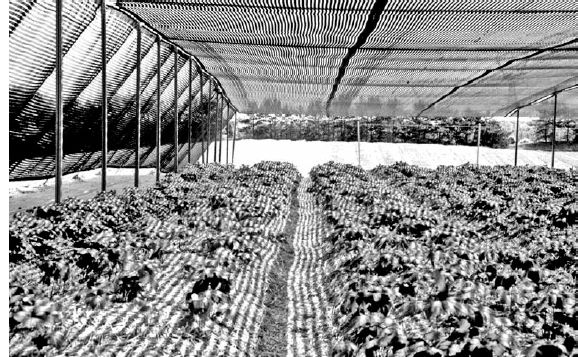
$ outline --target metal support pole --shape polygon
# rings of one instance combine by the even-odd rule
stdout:
[[[179,124],[178,105],[178,52],[177,47],[173,45],[174,53],[174,147],[175,151],[174,156],[174,173],[178,172],[178,156],[179,152],[178,137]]]
[[[230,112],[230,106],[227,102],[227,113],[226,120],[227,124],[226,129],[226,165],[228,165],[229,160],[229,136]]]
[[[516,125],[515,144],[515,159],[514,166],[517,166],[518,152],[519,131],[519,109],[517,110]]]
[[[361,167],[360,160],[360,123],[358,118],[357,123],[357,132],[358,150],[358,166]]]
[[[554,154],[556,151],[556,110],[558,106],[558,93],[554,94],[554,119],[552,127],[552,168],[554,168]]]
[[[141,23],[137,23],[137,45],[136,54],[137,58],[136,71],[136,96],[135,100],[136,110],[136,135],[135,158],[135,167],[134,186],[139,187],[140,158],[141,127],[141,67],[142,38],[142,27]]]
[[[477,157],[476,164],[478,168],[479,166],[479,157],[480,151],[481,133],[481,123],[478,123],[478,128],[477,145]]]
[[[192,163],[191,162],[191,135],[192,135],[191,131],[192,109],[192,58],[189,58],[189,89],[188,94],[189,100],[188,115],[187,130],[188,136],[187,134],[188,150],[188,164]]]
[[[207,165],[209,162],[209,151],[211,147],[211,97],[213,94],[213,81],[209,81],[209,100],[207,103]]]
[[[219,101],[219,92],[217,92],[216,99],[215,118],[215,130],[214,151],[214,161],[212,162],[216,163],[217,161],[217,152],[218,146],[217,142],[218,124]]]
[[[62,24],[63,18],[62,14],[63,0],[57,0],[56,3],[56,95],[55,140],[56,157],[55,168],[55,202],[60,204],[62,197],[62,172],[63,150],[63,98],[62,75]]]
[[[101,48],[102,82],[102,163],[101,186],[101,191],[106,191],[107,181],[107,167],[108,145],[108,109],[107,78],[106,73],[107,75],[107,52],[106,47],[107,43],[106,38],[106,0],[101,0]]]
[[[237,123],[237,112],[235,112],[234,117],[235,115],[234,122],[233,137],[232,154],[231,159],[231,163],[234,164],[234,160],[235,146],[236,141]]]
[[[201,125],[201,152],[201,156],[202,164],[205,164],[205,153],[204,155],[205,149],[205,140],[206,128],[202,128],[206,125]],[[204,85],[203,81],[203,77],[202,73],[199,73],[200,79],[200,97],[199,106],[202,106],[203,102],[203,89]]]
[[[161,44],[161,40],[160,35],[157,35],[157,88],[156,119],[156,128],[155,133],[156,149],[156,182],[160,182],[161,166],[161,106]]]
[[[223,121],[223,114],[222,116],[224,103],[223,97],[221,94],[220,101],[220,105],[218,115],[219,134],[218,133],[219,139],[219,163],[221,163],[222,159],[222,141]]]

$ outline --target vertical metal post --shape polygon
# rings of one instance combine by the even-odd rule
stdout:
[[[222,141],[223,117],[222,112],[223,114],[223,108],[224,104],[223,95],[221,95],[221,98],[218,117],[219,131],[219,163],[221,163],[222,159]]]
[[[108,145],[108,105],[107,82],[107,65],[107,52],[106,47],[107,43],[106,38],[106,0],[101,0],[101,55],[102,77],[102,152],[102,163],[101,186],[102,191],[106,191],[107,181],[107,167]]]
[[[205,149],[205,139],[206,129],[205,125],[201,125],[200,132],[201,130],[201,159],[203,164],[205,164],[205,153],[204,155]],[[200,81],[200,94],[199,99],[200,97],[199,103],[199,107],[202,107],[203,101],[203,89],[204,85],[203,78],[203,73],[199,71]]]
[[[211,97],[213,94],[213,81],[209,80],[209,100],[207,103],[207,165],[209,162],[209,153],[211,146]]]
[[[218,145],[217,141],[218,129],[218,122],[219,102],[219,97],[220,93],[217,91],[216,99],[215,118],[215,138],[214,143],[215,141],[214,148],[214,153],[213,158],[214,156],[214,161],[212,162],[216,163],[217,161],[217,153]]]
[[[191,134],[192,108],[192,58],[189,58],[189,78],[188,85],[189,83],[188,97],[189,101],[188,114],[187,130],[188,136],[187,134],[188,150],[188,164],[192,163],[191,162],[191,138],[192,132]]]
[[[160,35],[157,35],[157,88],[156,119],[156,128],[155,133],[156,149],[156,182],[160,182],[161,166],[161,106],[161,44],[161,40]]]
[[[63,98],[62,75],[62,27],[63,15],[62,17],[63,0],[57,0],[56,3],[56,91],[55,144],[56,153],[55,172],[55,202],[60,204],[62,197],[62,172],[63,150]]]
[[[232,152],[231,159],[231,163],[234,164],[234,160],[235,146],[236,141],[237,123],[237,112],[235,112],[234,116],[235,116],[234,120],[233,139]]]
[[[229,160],[229,136],[230,112],[230,106],[228,102],[227,104],[227,110],[226,121],[227,125],[226,130],[226,165],[228,165]]]
[[[552,124],[552,168],[554,168],[554,152],[556,152],[556,110],[558,106],[558,95],[556,92],[554,95],[554,120]]]
[[[136,54],[137,58],[136,69],[136,96],[135,100],[136,110],[136,135],[135,158],[135,167],[134,186],[139,187],[140,158],[141,127],[141,63],[142,41],[142,26],[140,22],[137,25],[137,45]]]
[[[358,150],[358,166],[361,167],[360,160],[360,123],[358,118],[357,123],[357,132]]]
[[[174,173],[178,172],[178,156],[179,152],[178,137],[179,124],[178,105],[178,51],[177,47],[173,44],[174,54],[174,114],[174,147],[175,151],[174,156]]]
[[[517,166],[518,156],[518,151],[519,133],[519,109],[515,112],[517,112],[516,123],[515,145],[515,160],[514,165]]]
[[[476,164],[478,168],[479,166],[479,157],[480,151],[481,133],[481,123],[478,123],[478,127],[477,144],[477,157]]]

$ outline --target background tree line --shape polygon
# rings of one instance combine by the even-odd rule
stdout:
[[[238,138],[303,140],[314,141],[357,141],[357,121],[360,120],[360,132],[361,140],[367,142],[424,143],[434,143],[450,145],[477,145],[478,122],[482,124],[482,128],[480,140],[483,146],[502,148],[508,146],[508,133],[495,121],[478,118],[435,118],[371,117],[338,117],[331,119],[315,116],[300,116],[280,117],[265,115],[253,115],[249,118],[240,122],[246,125],[240,126]]]

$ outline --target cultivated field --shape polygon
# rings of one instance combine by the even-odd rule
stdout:
[[[567,357],[576,355],[578,335],[576,300],[578,204],[576,171],[552,170],[542,167],[482,166],[439,167],[435,170],[399,163],[367,171],[353,165],[330,163],[315,166],[304,178],[292,164],[277,162],[266,162],[237,168],[214,164],[186,166],[181,174],[167,176],[154,188],[105,193],[88,200],[75,199],[16,215],[10,225],[10,355],[141,356],[384,356],[397,357],[546,356]]]

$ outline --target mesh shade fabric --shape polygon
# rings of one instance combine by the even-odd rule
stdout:
[[[9,58],[10,148],[9,176],[11,180],[51,177],[55,171],[55,61],[55,2],[50,0],[22,1],[11,0],[9,7],[10,54]],[[63,174],[101,167],[101,26],[99,1],[63,1],[63,64],[64,149]],[[108,162],[110,167],[135,167],[136,111],[137,21],[122,12],[109,7],[107,11],[107,72],[109,143]],[[142,167],[156,167],[157,66],[157,35],[143,27],[141,41],[141,143],[140,154]],[[199,62],[179,52],[177,61],[178,83],[177,87],[180,159],[186,158],[189,108],[196,116],[191,139],[200,144],[202,121],[206,115],[201,108]],[[161,42],[161,153],[162,171],[172,170],[174,165],[174,50],[171,44]],[[200,156],[200,147],[194,144],[192,158],[195,162]],[[189,77],[191,80],[192,102],[189,103]],[[189,76],[190,60],[194,72]],[[208,95],[208,87],[204,87],[204,97]]]
[[[331,0],[310,2],[297,2],[285,0],[264,0],[257,3],[245,0],[206,0],[140,1],[118,0],[120,6],[135,13],[200,58],[210,71],[220,78],[225,88],[241,111],[252,112],[265,101],[279,100],[286,110],[296,112],[307,108],[314,110],[321,104],[331,114],[369,114],[367,107],[373,107],[383,115],[414,115],[439,116],[505,114],[527,99],[542,93],[566,88],[578,82],[578,11],[575,1],[531,0],[504,1],[414,0],[374,1]]]
[[[458,116],[463,115],[503,115],[553,92],[578,85],[578,10],[574,0],[516,0],[512,1],[410,0],[377,1],[331,0],[300,2],[285,0],[158,0],[138,1],[116,0],[122,12],[109,8],[108,21],[109,161],[111,166],[129,167],[135,164],[136,21],[124,11],[136,15],[195,57],[195,72],[199,64],[217,78],[239,110],[250,113],[262,107],[274,107],[281,111],[323,114]],[[55,3],[49,0],[11,0],[9,4],[10,94],[10,179],[51,177],[54,171]],[[64,173],[100,167],[100,14],[97,0],[64,1]],[[156,34],[142,30],[142,110],[141,165],[154,168],[156,155],[155,145],[157,52]],[[203,97],[199,96],[200,76],[193,76],[193,101],[188,98],[189,59],[179,53],[177,62],[178,80],[177,86],[179,153],[187,150],[188,106],[194,107],[193,141],[204,139],[207,127],[201,119],[209,97],[206,77]],[[160,52],[162,140],[161,154],[163,171],[173,166],[174,142],[174,54],[170,45],[163,43]],[[217,108],[214,102],[211,106],[211,141],[215,138]],[[565,102],[571,108],[578,108],[574,91]],[[216,101],[214,88],[210,101]]]

